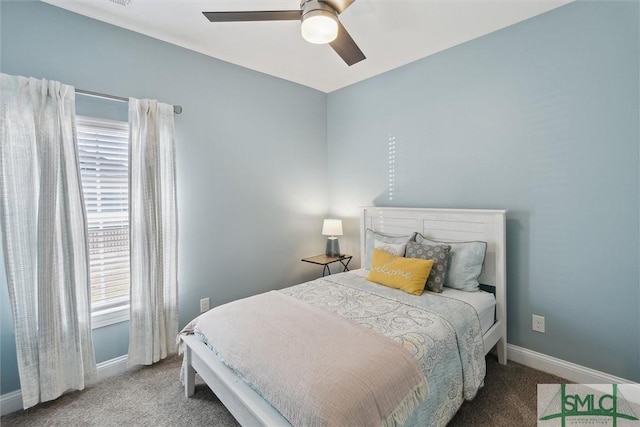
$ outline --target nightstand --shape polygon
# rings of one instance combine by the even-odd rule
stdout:
[[[343,270],[344,272],[349,271],[348,265],[353,256],[344,254],[336,257],[330,257],[323,254],[302,259],[301,261],[324,266],[323,267],[323,277],[332,274],[330,270],[329,265],[333,263],[340,262],[344,268]]]

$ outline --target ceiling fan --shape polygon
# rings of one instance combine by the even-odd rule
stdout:
[[[338,16],[356,0],[301,0],[300,10],[265,11],[211,12],[202,12],[211,22],[267,21],[290,20],[301,20],[301,30],[303,38],[311,43],[322,44],[328,43],[339,56],[350,66],[364,60],[366,57],[340,22]]]

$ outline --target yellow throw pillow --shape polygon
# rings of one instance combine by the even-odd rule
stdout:
[[[426,260],[422,259],[398,257],[379,249],[374,249],[369,276],[366,278],[370,281],[401,290],[414,295],[421,295],[434,262],[433,259]]]

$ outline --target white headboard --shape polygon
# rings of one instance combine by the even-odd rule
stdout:
[[[392,207],[363,207],[361,221],[361,260],[365,260],[365,232],[368,228],[384,234],[393,235],[404,235],[418,232],[425,236],[435,240],[448,241],[483,241],[487,243],[487,248],[483,272],[479,279],[480,283],[494,286],[496,299],[496,319],[504,329],[499,335],[504,335],[504,346],[506,343],[506,210],[458,209],[398,208]]]
[[[361,259],[365,260],[365,232],[367,228],[389,235],[403,235],[418,232],[424,236],[434,240],[447,241],[482,241],[487,242],[487,251],[482,275],[480,277],[480,283],[497,286],[497,282],[505,283],[505,210],[432,209],[422,208],[365,207],[362,211],[361,228]]]

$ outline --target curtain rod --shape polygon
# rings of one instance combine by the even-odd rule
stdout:
[[[78,94],[84,95],[92,97],[107,99],[117,101],[124,102],[128,102],[129,100],[128,98],[117,96],[105,94],[97,92],[90,91],[79,89],[75,89],[75,92]],[[175,114],[182,114],[182,106],[178,105],[174,105],[173,108]]]

